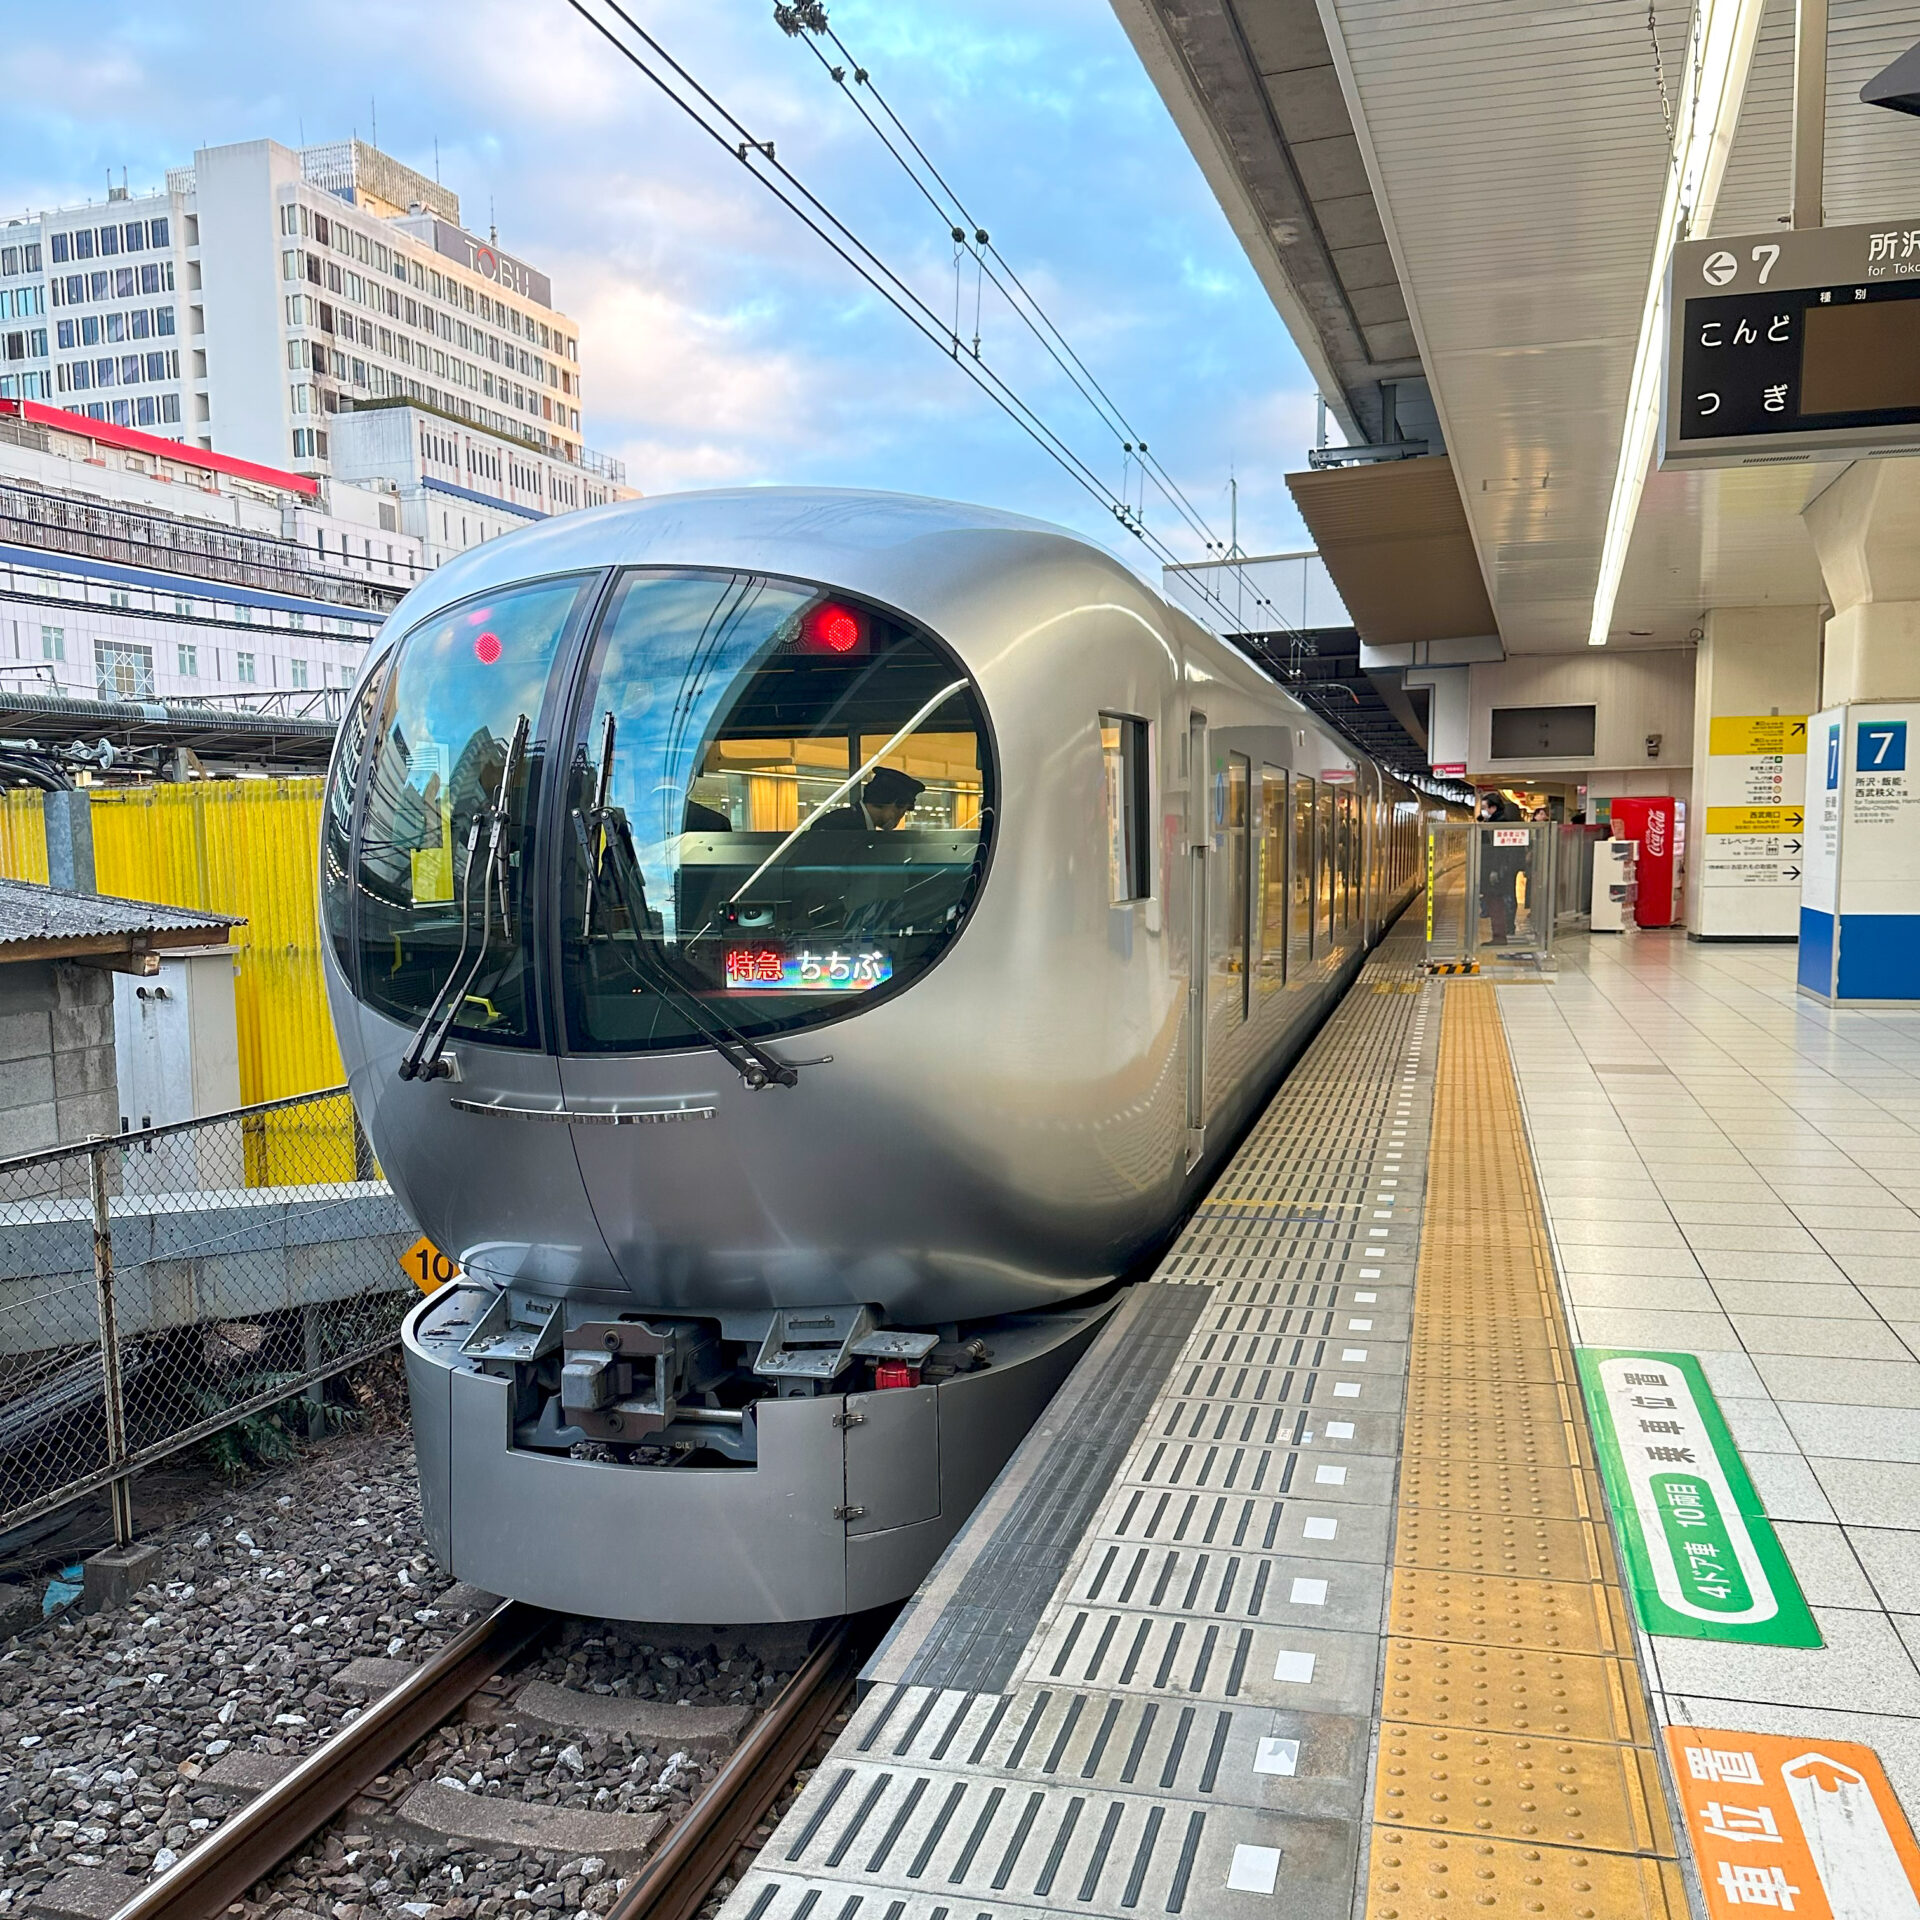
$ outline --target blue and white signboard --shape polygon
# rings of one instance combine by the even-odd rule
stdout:
[[[1832,1004],[1920,1003],[1920,702],[1876,702],[1833,708],[1812,716],[1807,722],[1810,771],[1818,770],[1807,795],[1798,970],[1800,988]]]

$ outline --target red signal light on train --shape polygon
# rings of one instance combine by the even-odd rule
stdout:
[[[473,644],[473,652],[481,664],[490,666],[498,662],[502,654],[502,645],[496,633],[488,629],[477,636]]]
[[[869,638],[868,622],[862,614],[842,603],[826,601],[810,609],[802,619],[796,643],[799,651],[839,657],[850,657],[867,653]]]

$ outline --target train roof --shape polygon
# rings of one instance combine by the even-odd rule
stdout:
[[[871,597],[939,629],[956,571],[991,550],[1003,564],[1053,553],[1125,587],[1186,645],[1210,656],[1217,671],[1264,685],[1345,757],[1357,763],[1367,757],[1308,708],[1258,660],[1175,605],[1121,555],[1078,532],[1038,518],[973,504],[878,490],[757,485],[646,496],[568,514],[481,545],[442,566],[411,592],[390,618],[389,631],[399,631],[474,593],[549,574],[626,565],[729,567],[818,581]]]
[[[887,587],[911,586],[918,560],[954,536],[975,535],[1010,546],[1062,544],[1130,582],[1159,605],[1164,597],[1116,554],[1077,532],[1034,518],[987,507],[898,493],[853,489],[771,486],[716,489],[635,498],[560,516],[474,548],[442,566],[410,594],[395,613],[404,626],[468,595],[513,581],[577,569],[640,564],[728,567],[827,581],[851,591],[868,590],[912,612],[911,598]]]

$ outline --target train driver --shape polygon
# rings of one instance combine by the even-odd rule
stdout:
[[[897,829],[924,790],[924,783],[898,769],[882,766],[867,778],[858,805],[843,804],[824,813],[809,823],[809,830],[891,832]]]

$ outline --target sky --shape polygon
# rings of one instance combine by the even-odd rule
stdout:
[[[647,493],[753,482],[869,486],[982,502],[1070,525],[1154,569],[1135,541],[958,370],[560,0],[334,0],[324,9],[89,0],[83,34],[72,11],[15,8],[8,28],[8,110],[0,119],[0,214],[97,198],[109,179],[151,186],[201,146],[268,136],[294,146],[359,134],[460,194],[464,224],[551,275],[557,304],[579,322],[587,444],[625,460],[629,484]],[[1106,0],[832,0],[832,27],[1200,513],[1226,537],[1230,475],[1238,478],[1241,547],[1262,554],[1309,544],[1282,480],[1312,441],[1315,399],[1307,372]],[[805,46],[779,31],[769,0],[624,0],[635,18],[936,310],[952,315],[956,277],[950,234]],[[1113,488],[1123,486],[1124,452],[988,286],[980,304],[981,352]],[[1200,541],[1150,489],[1145,520],[1184,558],[1202,558]],[[962,334],[971,347],[976,280],[969,264],[960,285]]]

